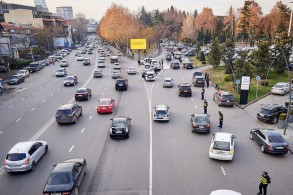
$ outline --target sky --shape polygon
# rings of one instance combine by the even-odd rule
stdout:
[[[145,10],[151,11],[157,9],[161,11],[165,10],[173,5],[175,8],[189,12],[193,13],[195,9],[200,13],[204,7],[210,7],[213,11],[214,15],[226,15],[227,12],[230,6],[237,8],[244,6],[244,0],[45,0],[50,12],[56,13],[56,7],[63,6],[73,6],[73,16],[80,12],[84,13],[88,19],[92,18],[98,21],[102,18],[108,8],[114,3],[122,5],[132,11],[137,11],[142,5],[147,9]],[[278,0],[255,0],[262,8],[263,13],[265,14],[269,13]],[[3,0],[4,2],[34,6],[34,0]],[[293,5],[289,5],[292,0],[282,0],[282,2],[288,6],[292,7]]]

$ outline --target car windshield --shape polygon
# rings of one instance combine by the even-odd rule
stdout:
[[[165,82],[171,82],[171,80],[167,80],[166,78]]]
[[[69,184],[70,182],[70,173],[52,173],[49,178],[48,181],[48,185],[60,185]]]
[[[87,92],[87,89],[77,89],[76,93],[83,93]]]
[[[113,122],[112,125],[112,127],[117,128],[125,128],[125,123],[121,122]]]
[[[61,63],[66,63],[67,61],[66,60],[62,60]]]
[[[111,104],[111,101],[100,101],[98,105],[101,106],[106,106]]]
[[[74,80],[74,78],[72,77],[67,77],[66,80]]]
[[[18,79],[18,76],[13,76],[9,79]]]
[[[63,69],[59,69],[59,70],[56,71],[58,72],[64,72],[64,70]]]
[[[224,100],[228,100],[232,101],[234,99],[232,95],[223,95],[222,98]]]
[[[58,110],[57,113],[58,116],[66,116],[71,114],[71,110]]]
[[[156,113],[156,115],[166,115],[167,113],[167,111],[165,110],[157,110]]]
[[[278,84],[273,87],[278,88],[284,88],[285,86],[286,85],[282,85]]]
[[[116,83],[119,84],[124,84],[125,82],[125,80],[117,80]]]
[[[29,67],[36,67],[38,65],[36,64],[30,64]]]
[[[282,136],[280,135],[272,135],[268,136],[268,138],[269,142],[274,143],[285,143],[286,142]]]
[[[271,110],[264,109],[262,108],[260,112],[261,113],[267,115],[271,114]]]
[[[12,154],[8,154],[6,158],[7,160],[12,161],[17,161],[24,160],[26,158],[26,154],[24,153],[10,153]]]
[[[204,116],[199,116],[195,117],[195,123],[202,124],[207,124],[208,122],[208,118]]]
[[[227,151],[231,150],[230,149],[230,143],[229,142],[219,141],[215,141],[214,144],[213,149]]]
[[[190,90],[190,87],[188,86],[181,86],[181,90]]]
[[[25,70],[22,70],[18,71],[18,75],[19,74],[25,73]]]

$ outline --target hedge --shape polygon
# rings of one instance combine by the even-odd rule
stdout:
[[[33,60],[27,59],[19,59],[17,60],[13,60],[10,64],[10,69],[21,69],[29,65],[32,61]]]

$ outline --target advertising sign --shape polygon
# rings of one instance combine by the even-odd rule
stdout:
[[[241,83],[241,90],[249,90],[250,82],[250,77],[248,76],[242,76]]]
[[[130,46],[131,50],[145,50],[146,48],[146,39],[130,39]]]
[[[53,38],[54,46],[57,47],[67,47],[71,46],[71,44],[72,40],[69,38]]]

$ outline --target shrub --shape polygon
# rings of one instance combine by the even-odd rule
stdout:
[[[228,75],[224,77],[224,79],[226,82],[233,81],[233,76],[232,75]]]
[[[33,61],[29,59],[19,59],[17,60],[13,60],[10,65],[10,68],[13,69],[22,69],[22,68],[27,66]]]
[[[205,61],[205,57],[203,52],[200,52],[199,56],[199,60],[203,62]]]
[[[287,113],[286,115],[286,113],[282,113],[281,115],[280,113],[279,120],[286,120]]]
[[[267,87],[269,83],[268,80],[263,80],[259,83],[261,83],[261,85],[265,87],[266,85]]]
[[[202,61],[202,64],[206,64],[206,61]]]

